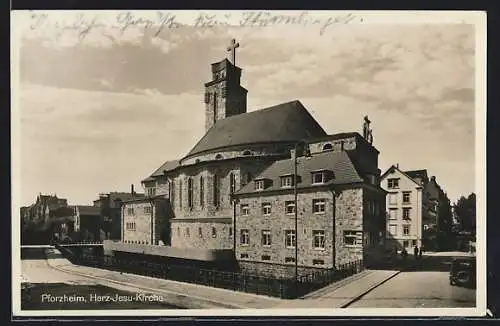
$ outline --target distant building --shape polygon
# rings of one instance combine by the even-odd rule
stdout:
[[[100,210],[98,207],[77,205],[78,206],[74,206],[74,230],[82,235],[83,240],[92,240],[96,241],[101,240],[101,233],[100,235],[101,227]]]
[[[58,198],[57,195],[44,195],[40,193],[37,197],[35,203],[27,207],[21,207],[21,216],[27,221],[31,221],[39,223],[42,222],[47,222],[51,216],[51,212],[56,210],[62,207],[68,207],[67,199],[62,198]]]
[[[125,202],[137,199],[145,198],[144,194],[135,192],[133,185],[132,184],[130,193],[124,192],[113,192],[100,194],[98,199],[94,200],[93,205],[100,209],[102,228],[105,233],[107,238],[117,240],[121,239],[122,234],[121,213],[121,205]]]
[[[446,195],[438,184],[434,176],[429,178],[426,170],[402,171],[398,165],[393,165],[381,176],[381,186],[388,192],[387,199],[387,239],[386,244],[388,248],[396,247],[400,250],[405,249],[409,251],[415,246],[431,249],[435,248],[438,241],[437,236],[439,232],[446,229],[440,221],[440,215],[445,222],[449,219],[449,228],[451,233],[451,209]]]
[[[386,198],[387,216],[387,235],[386,248],[392,248],[405,249],[410,252],[413,246],[417,246],[420,248],[422,244],[422,228],[423,224],[422,219],[424,206],[422,191],[426,182],[428,181],[426,170],[412,171],[405,172],[399,169],[398,165],[393,165],[381,176],[381,187],[385,189],[388,193]]]

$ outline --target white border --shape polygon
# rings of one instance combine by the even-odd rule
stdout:
[[[20,306],[20,218],[19,204],[21,187],[19,139],[20,135],[19,99],[19,58],[20,34],[29,26],[27,22],[30,12],[26,11],[12,11],[11,16],[11,82],[12,106],[11,111],[12,187],[12,271],[13,315],[17,317],[56,316],[163,316],[334,316],[485,316],[486,310],[486,167],[486,12],[448,11],[433,12],[427,11],[410,12],[406,11],[338,11],[332,12],[312,11],[308,14],[323,18],[328,14],[344,14],[353,13],[364,17],[364,23],[382,23],[401,24],[422,24],[466,23],[475,25],[476,59],[476,110],[475,131],[476,167],[475,180],[477,199],[477,248],[478,284],[476,302],[476,308],[405,308],[319,309],[222,309],[198,310],[194,309],[180,310],[78,310],[52,311],[21,311]],[[180,22],[192,20],[195,11],[175,11]],[[97,14],[103,19],[112,18],[118,11],[85,11],[86,14]],[[239,21],[237,17],[242,12],[230,11],[213,11],[222,17],[228,12],[233,16],[227,21],[231,24]],[[142,17],[155,17],[158,11],[129,11]],[[76,11],[51,11],[51,15],[61,17],[80,13]],[[280,14],[291,14],[287,11]]]

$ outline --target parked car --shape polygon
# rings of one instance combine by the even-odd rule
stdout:
[[[455,285],[468,286],[472,287],[475,286],[476,280],[476,257],[460,257],[462,258],[457,258],[452,261],[451,266],[449,277],[450,285]]]

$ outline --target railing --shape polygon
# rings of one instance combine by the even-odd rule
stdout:
[[[341,265],[336,269],[330,269],[301,276],[296,281],[292,278],[280,278],[244,273],[211,269],[205,269],[191,266],[169,265],[140,260],[119,259],[115,257],[97,257],[90,255],[85,255],[78,257],[68,257],[73,263],[112,270],[171,280],[227,289],[237,291],[264,295],[286,299],[297,298],[332,283],[359,272],[364,269],[362,260]]]

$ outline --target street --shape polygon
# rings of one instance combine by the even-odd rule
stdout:
[[[456,286],[451,286],[448,279],[449,275],[450,262],[454,255],[438,254],[438,255],[426,257],[422,267],[412,271],[405,271],[377,287],[363,296],[358,300],[349,305],[349,308],[363,307],[368,308],[375,308],[379,307],[388,308],[432,308],[475,307],[476,303],[476,290],[468,288]]]

